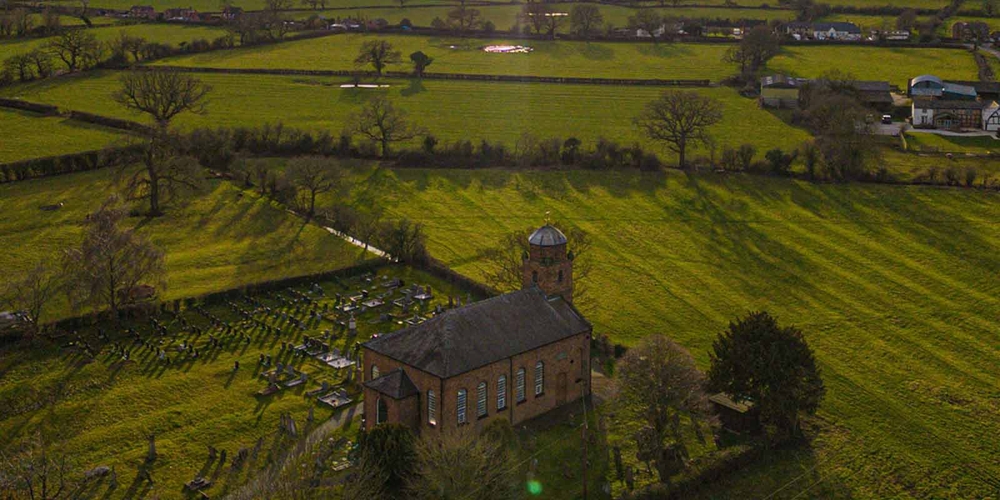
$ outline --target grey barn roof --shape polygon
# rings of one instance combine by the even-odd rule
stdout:
[[[567,243],[567,238],[561,231],[553,226],[546,224],[532,233],[529,237],[529,244],[540,246],[552,246],[563,245]]]
[[[368,381],[364,385],[382,394],[398,400],[404,399],[420,392],[415,385],[402,369],[396,369],[374,380]]]
[[[925,100],[919,99],[914,101],[914,107],[918,109],[937,109],[941,110],[956,109],[983,109],[989,104],[983,101],[963,100]]]
[[[447,311],[425,322],[371,340],[363,344],[366,348],[441,378],[448,378],[497,361],[591,330],[590,324],[569,304],[560,297],[548,298],[538,287],[531,287]]]

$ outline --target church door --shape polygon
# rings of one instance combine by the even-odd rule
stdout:
[[[561,372],[557,375],[556,386],[556,405],[560,406],[566,403],[567,395],[567,377],[565,372]]]

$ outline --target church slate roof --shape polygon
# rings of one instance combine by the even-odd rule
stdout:
[[[529,237],[529,244],[539,246],[552,246],[563,245],[567,243],[567,238],[561,231],[553,226],[546,224],[532,233]]]
[[[402,369],[396,369],[374,380],[368,381],[363,385],[385,395],[398,400],[406,398],[419,393],[415,385]]]
[[[445,312],[420,324],[393,332],[368,341],[363,345],[376,352],[441,378],[448,378],[575,335],[591,331],[592,327],[572,306],[560,297],[549,298],[537,287],[533,287],[498,296]]]

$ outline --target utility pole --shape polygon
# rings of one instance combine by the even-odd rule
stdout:
[[[583,500],[587,500],[588,496],[588,428],[587,399],[587,391],[581,399],[583,405],[582,448],[582,479],[583,483],[582,488],[582,496]]]

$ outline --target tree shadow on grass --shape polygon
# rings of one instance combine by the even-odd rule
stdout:
[[[412,78],[409,82],[409,86],[401,90],[400,94],[405,97],[407,97],[421,93],[427,91],[421,79],[417,78]]]

